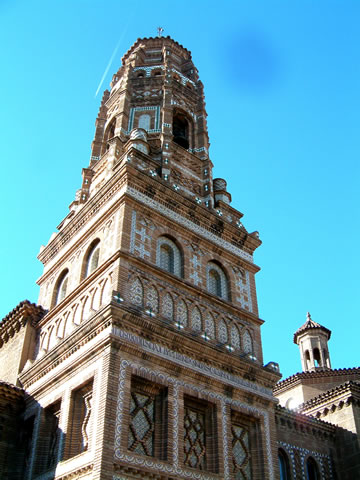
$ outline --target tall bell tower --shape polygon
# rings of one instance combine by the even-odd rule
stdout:
[[[45,269],[39,280],[41,313],[31,325],[32,343],[18,379],[28,395],[25,419],[33,433],[24,478],[73,478],[117,480],[144,478],[165,479],[276,479],[277,473],[273,386],[280,377],[276,363],[263,364],[260,328],[263,322],[258,315],[255,276],[259,269],[253,262],[253,253],[261,243],[257,232],[249,233],[242,223],[242,213],[232,207],[226,181],[212,176],[203,87],[189,51],[170,38],[157,37],[137,40],[123,57],[121,67],[113,77],[110,91],[105,91],[97,119],[90,163],[82,172],[82,185],[70,206],[70,211],[39,255]]]

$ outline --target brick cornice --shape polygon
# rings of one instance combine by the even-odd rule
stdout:
[[[1,399],[5,399],[9,401],[14,401],[25,398],[24,397],[24,393],[25,394],[24,390],[10,383],[4,381],[0,381],[0,397]]]
[[[314,428],[325,432],[330,435],[335,436],[336,430],[338,427],[330,423],[316,418],[310,417],[304,414],[294,411],[288,409],[279,405],[275,405],[275,414],[277,418],[277,423],[284,424],[291,427],[295,425],[298,426],[300,425],[304,427],[304,434],[309,429],[308,431],[311,435]],[[285,421],[280,422],[280,417]]]
[[[301,412],[305,412],[316,408],[323,407],[320,409],[324,410],[324,408],[330,409],[339,405],[339,402],[346,403],[350,403],[354,401],[360,401],[360,384],[353,381],[348,381],[329,390],[305,402],[299,406],[297,410]]]
[[[169,36],[164,37],[150,37],[138,38],[125,54],[123,55],[122,59],[122,63],[124,64],[133,51],[142,43],[149,43],[157,45],[161,47],[165,44],[170,44],[174,47],[180,52],[186,52],[188,55],[188,60],[191,60],[192,56],[191,57],[191,52]]]
[[[274,394],[276,395],[282,393],[287,390],[299,384],[303,383],[303,380],[314,379],[314,380],[322,378],[331,377],[338,377],[350,375],[359,375],[360,380],[360,367],[352,367],[354,368],[333,369],[311,372],[305,372],[297,373],[277,383],[274,389]]]
[[[279,376],[277,372],[271,371],[245,358],[239,358],[238,354],[226,352],[224,348],[206,342],[190,333],[185,334],[157,319],[148,317],[144,312],[140,312],[134,307],[127,307],[113,302],[101,310],[62,341],[47,354],[34,362],[35,363],[20,375],[20,379],[25,388],[29,387],[78,351],[107,328],[117,326],[144,339],[180,354],[196,359],[204,363],[204,374],[209,367],[222,370],[226,376],[236,375],[248,382],[257,384],[270,392]],[[125,348],[126,344],[134,353],[138,352],[139,347],[119,338],[109,330],[109,334],[104,337],[96,347],[97,351],[102,346],[120,342]],[[76,361],[83,362],[89,355],[93,355],[94,351],[89,350]],[[194,355],[194,349],[198,352]]]
[[[105,204],[117,195],[126,195],[131,198],[131,191],[137,192],[152,201],[156,192],[156,203],[161,209],[173,211],[176,216],[183,218],[187,225],[193,225],[195,230],[200,228],[209,235],[213,235],[215,241],[227,242],[228,248],[244,254],[242,260],[246,262],[251,270],[255,272],[260,268],[252,263],[252,255],[254,251],[262,242],[254,234],[238,229],[227,221],[222,221],[224,230],[220,235],[214,232],[214,223],[220,221],[213,210],[198,205],[194,206],[195,202],[179,193],[172,190],[163,180],[151,178],[148,174],[123,161],[119,161],[114,167],[114,173],[110,180],[71,218],[68,224],[64,226],[56,236],[38,255],[39,260],[44,264],[54,257],[89,220],[98,213]],[[169,210],[169,198],[178,207]],[[189,212],[196,213],[197,217],[196,223]],[[115,205],[120,200],[115,198]],[[243,215],[239,211],[239,216]]]
[[[27,322],[30,322],[32,326],[36,326],[36,325],[46,313],[46,310],[41,306],[34,303],[30,303],[28,300],[24,300],[17,305],[11,312],[3,318],[0,324],[0,346],[14,336],[21,328],[25,326]]]

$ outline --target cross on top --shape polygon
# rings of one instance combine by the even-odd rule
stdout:
[[[164,30],[162,27],[158,27],[157,29],[158,35],[158,37],[161,37]]]

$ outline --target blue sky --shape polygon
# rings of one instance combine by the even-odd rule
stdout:
[[[278,0],[151,2],[139,0],[132,2],[83,0],[43,1],[1,0],[0,7],[2,58],[0,127],[2,135],[2,271],[0,317],[4,316],[24,298],[37,302],[38,290],[35,282],[42,270],[37,254],[68,211],[68,207],[81,183],[81,169],[88,165],[95,121],[103,90],[108,87],[112,74],[118,69],[122,56],[138,37],[154,36],[159,25],[173,38],[191,51],[205,89],[214,176],[226,178],[232,198],[232,206],[244,213],[243,223],[249,231],[259,230],[263,244],[256,253],[255,261],[263,269],[257,276],[258,299],[263,333],[264,361],[278,361],[285,377],[301,370],[298,349],[292,342],[292,334],[304,322],[309,309],[313,319],[331,329],[330,354],[333,368],[358,366],[359,306],[359,151],[360,74],[359,1]],[[117,44],[119,49],[97,97],[94,96]]]

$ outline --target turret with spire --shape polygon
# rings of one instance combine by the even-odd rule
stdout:
[[[304,372],[308,371],[323,370],[331,369],[330,357],[328,347],[328,341],[331,335],[331,331],[318,323],[313,321],[309,312],[308,311],[306,322],[294,333],[294,343],[299,346],[302,366]]]

